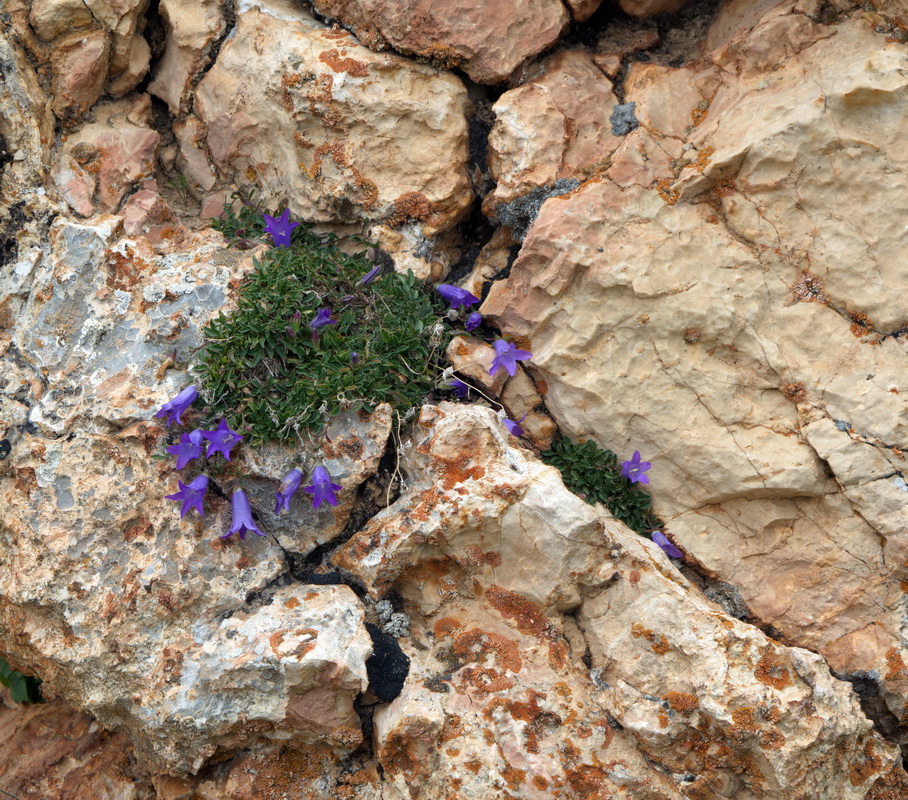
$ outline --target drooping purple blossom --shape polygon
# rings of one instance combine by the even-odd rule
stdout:
[[[469,393],[469,386],[465,383],[457,378],[453,378],[445,386],[451,389],[456,397],[460,399],[466,399]]]
[[[175,419],[178,424],[182,424],[181,416],[186,410],[198,397],[198,393],[194,385],[190,385],[182,390],[178,395],[171,400],[163,404],[161,408],[155,415],[156,419],[167,415],[166,425],[170,425]]]
[[[207,489],[209,480],[207,475],[202,474],[198,476],[188,484],[178,481],[179,492],[166,496],[166,499],[174,500],[182,503],[180,514],[181,519],[194,507],[202,517],[204,516],[203,503],[205,493]]]
[[[179,444],[173,445],[167,447],[167,453],[172,454],[177,456],[176,469],[179,470],[186,466],[190,461],[198,457],[202,454],[203,442],[203,433],[200,429],[187,433],[181,435]]]
[[[461,306],[470,306],[479,302],[479,298],[468,291],[450,284],[443,284],[437,284],[436,289],[441,296],[449,303],[451,309],[456,309]]]
[[[384,267],[380,264],[376,264],[360,281],[360,285],[366,286],[379,277]]]
[[[507,342],[500,338],[493,343],[493,347],[497,355],[493,359],[489,374],[494,376],[500,368],[504,368],[512,378],[516,373],[516,366],[518,361],[527,360],[533,357],[531,352],[516,348],[514,344]]]
[[[333,506],[337,505],[338,501],[335,495],[336,491],[340,490],[342,486],[333,483],[328,472],[323,466],[320,465],[315,467],[311,479],[312,483],[308,486],[303,487],[306,492],[312,494],[313,505],[315,509],[318,509],[322,503],[326,501]]]
[[[237,444],[242,441],[242,436],[230,429],[225,419],[221,419],[219,423],[218,428],[213,431],[201,431],[202,435],[209,443],[205,457],[210,458],[215,452],[221,452],[228,461],[230,461],[230,451]]]
[[[507,428],[510,433],[516,437],[522,436],[525,432],[519,423],[523,422],[527,415],[526,412],[519,420],[515,421],[508,418],[502,419],[502,424]]]
[[[228,538],[234,534],[239,532],[240,539],[244,540],[247,532],[253,532],[260,536],[265,536],[256,525],[252,517],[251,507],[247,496],[242,489],[238,488],[234,490],[232,497],[232,525],[228,533],[221,536],[222,540]]]
[[[274,513],[278,514],[283,510],[290,511],[290,502],[292,497],[298,489],[303,477],[302,471],[297,468],[293,468],[284,478],[276,494],[276,504]]]
[[[672,558],[683,558],[684,554],[660,531],[653,531],[651,535],[652,541],[658,545],[666,554]]]
[[[483,323],[483,316],[478,312],[472,312],[467,318],[465,325],[465,329],[468,331],[473,331]]]
[[[361,358],[358,352],[352,351],[350,355],[351,364],[352,363],[357,365],[361,363]]]
[[[638,483],[649,484],[649,477],[644,473],[652,467],[651,462],[641,462],[641,455],[639,451],[634,451],[632,458],[628,461],[622,462],[621,469],[621,474],[632,483]]]
[[[331,309],[327,308],[320,308],[317,312],[316,316],[309,324],[311,329],[316,330],[327,325],[337,325],[339,321],[331,319]]]
[[[285,208],[280,218],[271,217],[267,214],[263,214],[265,222],[265,233],[271,234],[275,248],[289,247],[291,243],[291,238],[292,230],[300,225],[300,223],[290,221],[289,216],[290,210]]]

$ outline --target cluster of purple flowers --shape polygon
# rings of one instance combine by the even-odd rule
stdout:
[[[242,435],[230,429],[227,421],[222,418],[215,430],[198,429],[181,434],[179,444],[168,446],[167,453],[177,456],[176,469],[182,469],[191,461],[204,455],[207,460],[220,452],[229,463],[232,449],[242,441]],[[178,481],[179,491],[165,497],[181,503],[180,515],[181,519],[194,509],[204,517],[203,501],[209,484],[209,476],[201,473],[188,484]],[[239,486],[232,493],[232,526],[221,538],[226,538],[238,533],[243,540],[248,532],[253,532],[260,536],[265,536],[254,521],[248,496]],[[343,487],[332,482],[329,473],[321,464],[314,468],[310,484],[302,489],[312,495],[314,508],[318,509],[324,501],[335,507],[338,502],[335,492]],[[189,386],[168,402],[163,404],[156,417],[166,417],[166,424],[182,424],[182,415],[199,396],[195,386]],[[290,501],[302,482],[303,472],[295,467],[285,477],[276,494],[275,515],[290,508]],[[207,440],[207,449],[203,446]]]

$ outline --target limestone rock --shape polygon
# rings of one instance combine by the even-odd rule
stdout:
[[[148,95],[143,99],[119,101],[102,105],[95,110],[95,120],[68,136],[59,154],[54,179],[60,194],[74,211],[84,217],[97,213],[111,213],[117,211],[122,200],[134,185],[151,175],[160,135],[150,127]]]
[[[655,509],[677,540],[711,575],[738,588],[749,612],[792,642],[820,653],[840,672],[872,675],[892,713],[904,721],[907,691],[899,582],[905,578],[907,493],[900,484],[906,438],[904,305],[905,275],[898,255],[906,216],[899,167],[908,151],[900,115],[908,97],[904,74],[908,51],[853,17],[825,25],[809,21],[786,3],[776,3],[755,26],[732,26],[713,56],[724,70],[700,69],[701,83],[666,114],[657,101],[674,83],[666,68],[643,68],[625,100],[646,84],[638,138],[650,149],[681,141],[685,159],[665,162],[662,177],[617,182],[599,178],[544,204],[507,281],[494,284],[481,312],[509,334],[531,342],[533,372],[547,382],[547,409],[571,436],[592,438],[626,458],[637,449],[653,464],[650,487]],[[693,126],[684,125],[684,107],[697,111]],[[708,97],[706,108],[693,103],[698,94]]]
[[[467,152],[466,93],[458,78],[389,54],[374,55],[343,30],[325,28],[303,12],[272,3],[249,8],[238,15],[236,33],[225,42],[215,63],[201,82],[195,94],[195,113],[207,127],[207,143],[213,162],[223,177],[245,189],[256,188],[258,201],[273,209],[286,199],[295,215],[315,222],[362,223],[365,218],[397,227],[414,222],[426,238],[453,227],[472,202],[466,171]]]
[[[563,50],[542,62],[538,76],[516,88],[504,93],[494,105],[495,121],[489,139],[489,160],[491,172],[497,183],[495,190],[484,202],[488,213],[493,213],[496,205],[509,202],[533,189],[550,186],[558,179],[585,177],[603,166],[621,141],[613,132],[609,119],[617,103],[611,84],[586,52],[578,50]]]
[[[217,39],[225,34],[224,0],[205,0],[195,3],[184,3],[177,0],[162,0],[158,8],[166,27],[166,41],[164,53],[155,71],[154,78],[148,89],[149,93],[161,98],[167,103],[172,115],[179,116],[187,109],[194,80],[208,64],[212,47]]]
[[[648,17],[679,10],[689,2],[689,0],[619,0],[619,5],[624,12],[632,16],[639,17]]]
[[[697,796],[691,790],[734,798],[823,797],[860,798],[898,757],[898,749],[876,735],[847,683],[834,679],[821,656],[774,642],[754,627],[727,617],[673,569],[660,549],[565,490],[556,471],[515,450],[500,435],[492,411],[445,403],[425,408],[402,452],[402,468],[410,479],[405,493],[341,548],[334,562],[353,573],[374,596],[394,588],[423,615],[411,635],[417,644],[404,693],[375,717],[378,758],[394,784],[441,796],[454,781],[481,781],[502,793],[569,783],[578,794],[589,783],[638,798],[647,786],[658,797]],[[548,739],[556,722],[577,728],[569,755]],[[633,745],[674,775],[674,786],[640,760]],[[605,750],[625,765],[620,774],[591,755]],[[593,669],[588,675],[579,665],[586,647]],[[556,613],[576,610],[577,628]],[[496,742],[492,756],[481,754]]]
[[[82,118],[88,110],[101,96],[107,76],[110,44],[110,35],[101,29],[86,34],[76,33],[55,44],[52,60],[54,77],[53,94],[54,99],[53,108],[55,115],[65,121]]]
[[[555,42],[570,21],[563,4],[557,0],[462,0],[443,2],[436,0],[406,0],[391,6],[375,0],[316,0],[312,4],[318,12],[349,26],[366,45],[376,49],[390,45],[402,53],[426,57],[449,67],[459,67],[478,83],[497,83],[506,80],[522,62],[544,50]],[[570,4],[577,7],[581,18],[589,15],[598,3],[586,0]]]

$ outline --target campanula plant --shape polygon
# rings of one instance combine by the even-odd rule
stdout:
[[[411,275],[401,275],[388,268],[380,269],[364,254],[350,255],[301,224],[284,238],[281,231],[293,220],[287,215],[264,220],[247,205],[236,212],[228,210],[218,229],[235,239],[238,229],[247,240],[258,236],[261,242],[274,245],[255,262],[255,269],[240,288],[235,310],[212,321],[203,331],[205,341],[195,363],[196,385],[205,398],[208,425],[223,419],[248,444],[293,439],[307,431],[318,434],[332,416],[349,407],[369,411],[384,401],[403,411],[421,403],[432,390],[438,367],[451,333],[439,323],[443,303],[436,293]]]
[[[603,503],[613,516],[641,535],[647,536],[654,528],[661,527],[651,511],[651,498],[639,488],[638,483],[623,475],[621,463],[613,452],[599,447],[592,441],[575,443],[565,437],[554,441],[550,449],[541,453],[543,462],[560,469],[566,487],[591,503]],[[637,453],[637,469],[641,466],[640,457]]]

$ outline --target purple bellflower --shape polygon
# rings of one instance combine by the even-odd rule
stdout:
[[[492,362],[489,372],[490,375],[495,375],[500,368],[504,368],[512,378],[516,373],[516,365],[518,361],[527,360],[532,358],[532,354],[528,351],[517,349],[515,345],[502,339],[494,341],[493,345],[496,355]]]
[[[527,415],[526,412],[519,420],[515,421],[508,418],[502,419],[502,424],[507,428],[510,433],[516,437],[522,436],[525,432],[519,423],[523,422]]]
[[[453,391],[455,397],[462,399],[466,399],[469,393],[469,387],[466,383],[456,378],[454,378],[445,385],[446,387]]]
[[[195,430],[190,433],[182,433],[179,444],[167,447],[167,453],[177,455],[176,469],[180,470],[190,461],[198,457],[202,454],[203,432],[200,430]]]
[[[443,284],[437,284],[436,289],[441,296],[449,303],[451,309],[455,309],[461,306],[470,306],[479,302],[479,299],[470,292],[450,284]]]
[[[483,323],[483,316],[478,312],[472,312],[468,317],[465,324],[465,329],[468,331],[473,331]]]
[[[181,416],[186,410],[198,397],[198,393],[194,385],[190,385],[184,389],[175,397],[171,400],[163,404],[161,408],[156,414],[156,418],[167,416],[166,424],[170,425],[175,419],[178,424],[182,424]]]
[[[237,444],[242,441],[242,436],[230,429],[225,419],[221,419],[217,429],[213,431],[201,431],[202,436],[209,441],[206,456],[209,459],[215,452],[221,452],[228,461],[230,461],[230,451]]]
[[[651,535],[652,541],[658,545],[666,554],[672,558],[683,558],[684,554],[660,531],[653,531]]]
[[[378,264],[371,269],[360,281],[361,286],[367,286],[377,278],[379,277],[382,272],[383,268],[381,264]]]
[[[247,532],[254,532],[260,536],[266,536],[257,527],[252,517],[251,507],[247,496],[243,490],[239,488],[233,491],[232,500],[232,525],[228,533],[220,537],[225,540],[236,533],[239,533],[240,539],[244,540]]]
[[[203,505],[203,501],[209,480],[207,475],[202,474],[193,479],[188,485],[178,480],[179,488],[179,492],[166,496],[166,499],[174,500],[182,503],[180,514],[181,519],[194,507],[202,517],[204,516]]]
[[[327,308],[320,308],[317,312],[316,316],[309,324],[312,334],[312,342],[317,345],[319,341],[319,329],[328,325],[337,325],[339,321],[330,319],[331,309]]]
[[[326,501],[333,506],[337,505],[338,501],[335,495],[336,491],[340,490],[342,486],[333,483],[328,472],[323,466],[319,465],[313,471],[311,479],[312,483],[308,486],[303,487],[306,492],[312,494],[313,505],[315,509],[319,508],[322,502]]]
[[[290,502],[292,497],[298,489],[303,477],[303,473],[297,468],[293,468],[285,477],[282,482],[276,495],[276,504],[274,513],[278,514],[283,510],[290,511]]]
[[[301,224],[289,221],[290,210],[285,208],[280,218],[271,217],[267,214],[263,214],[265,222],[265,233],[270,233],[274,242],[274,246],[278,248],[289,247],[291,243],[291,234],[293,229]]]
[[[651,462],[641,462],[641,456],[639,451],[634,451],[631,460],[622,462],[621,469],[621,474],[632,483],[640,483],[649,484],[649,477],[644,473],[651,468]]]

